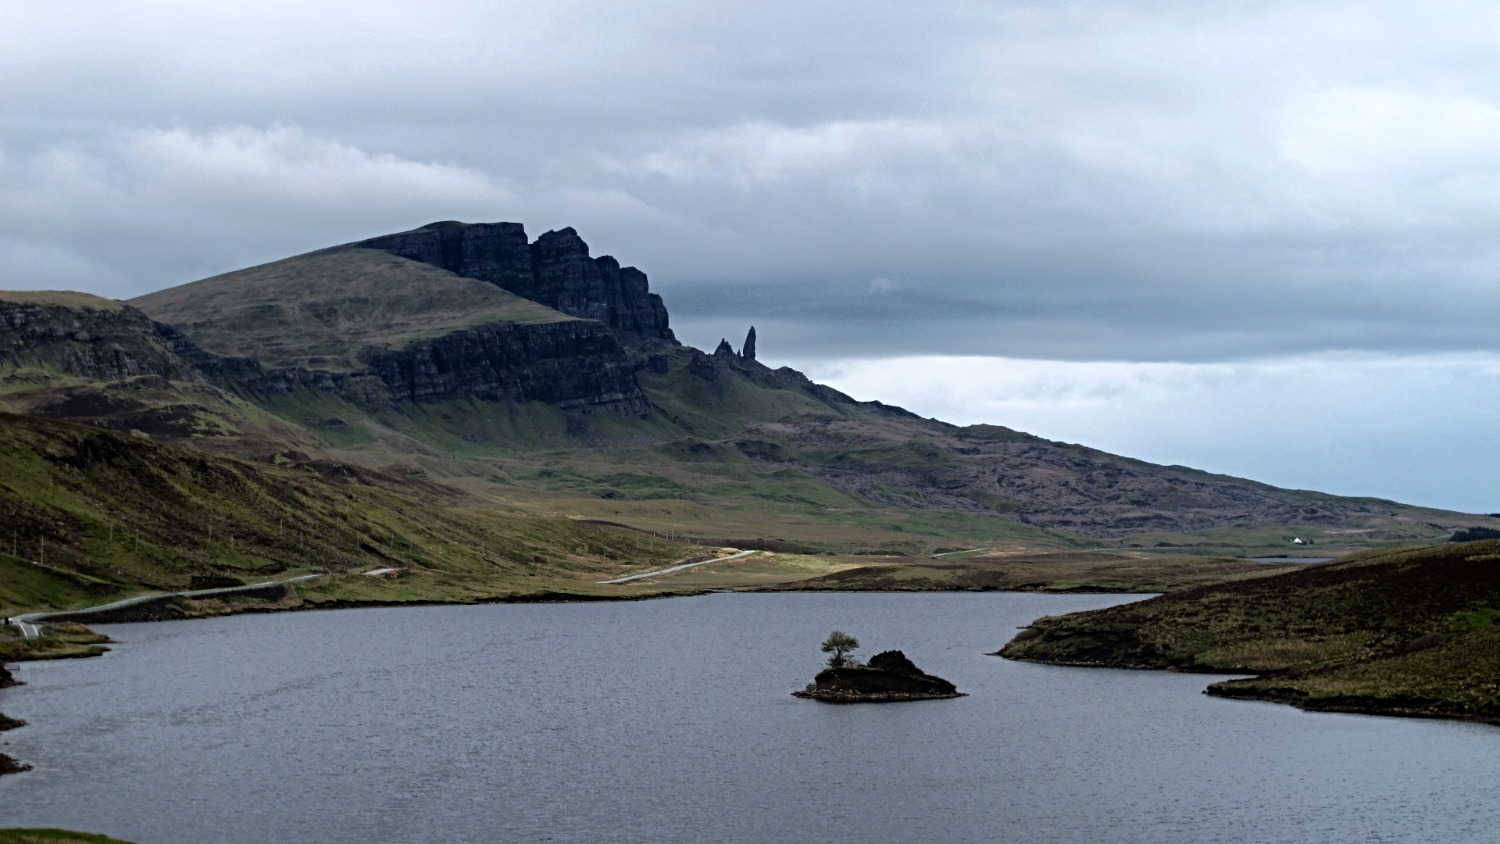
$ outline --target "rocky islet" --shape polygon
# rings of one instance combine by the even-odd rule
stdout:
[[[901,650],[888,650],[875,655],[863,666],[830,667],[821,671],[807,688],[793,692],[794,696],[832,703],[889,702],[946,699],[966,696],[950,681],[922,672]]]

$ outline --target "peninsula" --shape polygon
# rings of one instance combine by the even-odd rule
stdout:
[[[1209,695],[1286,703],[1308,710],[1458,719],[1500,723],[1500,540],[1490,539],[1425,548],[1365,552],[1338,562],[1264,578],[1189,589],[1107,609],[1040,619],[1022,631],[997,654],[1012,659],[1066,665],[1147,668],[1258,676],[1215,682],[1205,690]]]

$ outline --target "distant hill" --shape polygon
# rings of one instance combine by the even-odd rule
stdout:
[[[918,554],[948,547],[1066,548],[1105,545],[1165,550],[1276,551],[1297,538],[1334,550],[1392,542],[1441,541],[1459,527],[1500,526],[1497,519],[1275,487],[1175,466],[1163,467],[993,426],[957,427],[875,402],[859,402],[788,368],[773,369],[725,342],[711,354],[676,342],[664,305],[639,271],[590,252],[571,228],[528,239],[519,223],[465,224],[451,221],[331,248],[153,293],[123,305],[56,293],[0,296],[0,404],[13,411],[81,422],[256,461],[323,461],[490,497],[533,516],[571,515],[727,543],[777,541],[847,553],[875,549]],[[760,353],[774,348],[774,337],[760,337]]]

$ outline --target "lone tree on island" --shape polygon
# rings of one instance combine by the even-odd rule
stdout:
[[[831,632],[827,639],[821,645],[822,652],[831,654],[827,662],[829,668],[843,668],[856,662],[849,654],[860,646],[858,640],[852,636],[841,631],[836,630]]]

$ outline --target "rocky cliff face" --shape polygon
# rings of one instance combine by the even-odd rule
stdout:
[[[562,322],[538,325],[512,324],[488,325],[413,344],[399,350],[372,352],[366,359],[373,374],[383,382],[393,397],[414,401],[430,401],[466,397],[500,401],[540,401],[569,410],[609,412],[636,415],[648,412],[651,405],[635,380],[634,369],[613,336],[595,322]]]
[[[173,380],[198,380],[195,370],[175,354],[169,345],[158,336],[149,317],[134,308],[105,300],[81,302],[22,302],[0,299],[0,370],[19,371],[29,369],[57,371],[82,378],[109,381],[152,375]]]
[[[598,322],[576,321],[536,324],[508,323],[478,326],[392,349],[370,350],[365,356],[366,369],[345,373],[299,368],[267,368],[251,357],[223,357],[206,351],[177,329],[153,321],[135,307],[100,299],[96,308],[69,303],[14,302],[0,299],[0,374],[7,379],[34,378],[26,373],[62,373],[102,383],[152,376],[177,384],[211,385],[248,396],[284,394],[301,388],[331,392],[365,407],[400,401],[434,401],[463,398],[499,401],[538,401],[575,411],[639,415],[651,407],[635,378],[633,365],[612,333]]]
[[[598,321],[612,328],[623,341],[633,343],[655,339],[676,342],[668,323],[668,315],[660,296],[649,292],[646,274],[633,267],[622,267],[612,256],[590,257],[589,248],[572,227],[546,233],[530,244],[521,223],[468,224],[447,220],[407,232],[373,238],[356,244],[436,266],[458,275],[490,282],[504,289],[570,315]]]
[[[299,368],[265,368],[253,359],[214,356],[171,327],[159,324],[154,327],[181,357],[213,384],[229,390],[254,395],[276,395],[304,389],[332,392],[356,404],[368,407],[398,401],[426,402],[468,398],[492,401],[543,402],[571,411],[638,415],[648,412],[651,405],[635,379],[634,369],[614,336],[599,323],[572,321],[541,324],[506,323],[480,326],[392,349],[368,350],[363,357],[368,368],[346,373]]]

